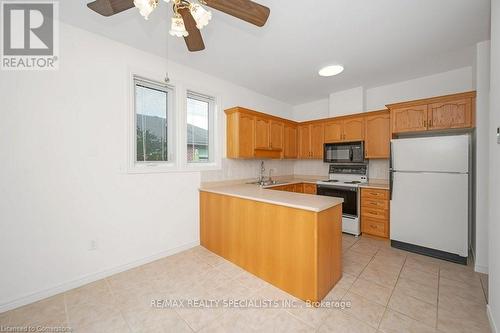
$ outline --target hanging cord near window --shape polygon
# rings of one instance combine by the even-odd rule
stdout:
[[[167,85],[170,81],[169,72],[168,74],[169,62],[169,35],[170,34],[166,33],[166,75],[164,80]],[[166,6],[167,8],[169,7],[167,6]]]

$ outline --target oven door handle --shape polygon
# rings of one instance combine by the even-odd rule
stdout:
[[[349,150],[349,159],[352,163],[354,156],[353,156],[354,154],[352,146]]]

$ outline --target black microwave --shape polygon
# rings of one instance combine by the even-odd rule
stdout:
[[[328,143],[324,144],[324,155],[323,155],[325,163],[348,164],[367,164],[364,155],[364,142],[360,141],[359,142],[339,143]]]

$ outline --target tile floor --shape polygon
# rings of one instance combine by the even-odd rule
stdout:
[[[351,308],[340,309],[303,307],[303,303],[201,247],[195,248],[29,305],[0,314],[0,326],[70,326],[73,332],[97,333],[114,332],[293,332],[351,332],[355,333],[374,332],[396,333],[405,332],[490,332],[485,310],[486,300],[481,275],[473,272],[472,268],[392,249],[387,242],[364,237],[358,239],[343,235],[344,261],[344,277],[325,299],[351,301]],[[296,308],[258,309],[214,308],[196,308],[158,309],[151,306],[152,299],[226,299],[259,300],[295,300],[300,306]]]

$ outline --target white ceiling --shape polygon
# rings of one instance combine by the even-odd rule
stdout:
[[[206,46],[206,51],[195,53],[187,52],[183,39],[167,36],[171,7],[162,2],[160,8],[152,14],[149,21],[144,21],[135,8],[109,18],[98,15],[86,8],[86,0],[60,1],[60,16],[63,21],[158,55],[166,56],[168,39],[168,57],[172,60],[228,80],[274,98],[294,105],[326,97],[329,93],[361,85],[368,87],[400,81],[471,65],[473,61],[474,43],[489,39],[490,17],[490,0],[311,0],[307,1],[259,0],[271,9],[271,15],[265,28],[258,28],[216,11],[212,21],[202,32]],[[346,70],[340,75],[329,79],[317,76],[318,69],[324,65],[342,63]]]

